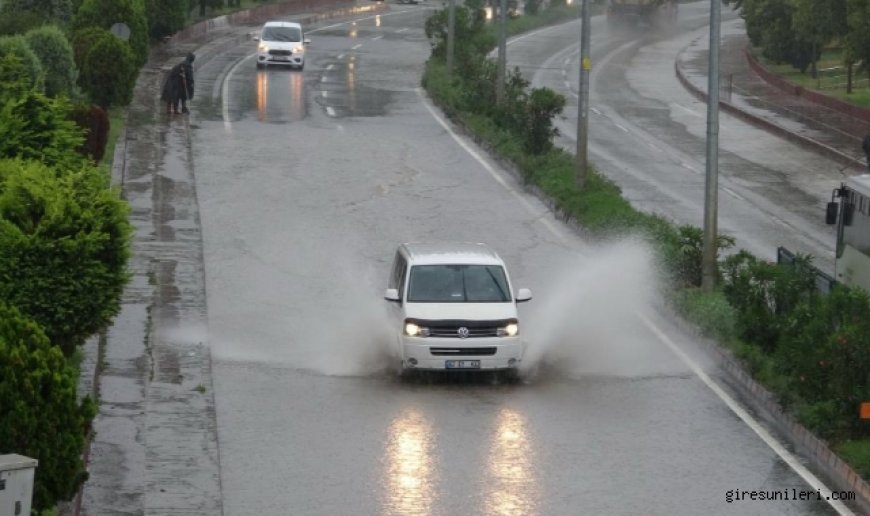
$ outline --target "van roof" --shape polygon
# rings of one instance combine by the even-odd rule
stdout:
[[[411,264],[469,264],[492,265],[504,265],[503,261],[496,252],[483,243],[404,243],[399,247],[404,248]]]
[[[847,183],[854,189],[866,197],[870,197],[870,174],[860,174],[862,175],[853,176],[848,178]]]
[[[264,27],[280,26],[285,27],[294,27],[301,28],[301,24],[296,22],[280,21],[269,21],[264,24]]]

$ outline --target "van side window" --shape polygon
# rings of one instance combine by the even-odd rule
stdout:
[[[401,284],[405,266],[405,261],[401,253],[397,252],[394,258],[393,265],[391,272],[388,288],[398,289],[401,297],[401,293],[400,282]]]
[[[403,294],[404,290],[407,273],[407,263],[402,256],[401,263],[401,270],[399,274],[398,291],[400,300],[404,298]]]

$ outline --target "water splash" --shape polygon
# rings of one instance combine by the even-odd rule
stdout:
[[[542,365],[566,375],[640,376],[661,373],[670,357],[663,356],[662,347],[650,341],[649,332],[639,324],[636,313],[648,311],[658,300],[657,273],[652,252],[646,244],[638,239],[629,239],[595,248],[570,267],[555,272],[549,284],[537,290],[535,299],[525,319],[528,346],[522,370],[530,375]]]

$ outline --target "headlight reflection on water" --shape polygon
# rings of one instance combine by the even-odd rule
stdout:
[[[384,513],[392,515],[428,515],[433,513],[433,506],[437,483],[436,470],[433,459],[434,449],[432,425],[416,409],[409,409],[393,421],[388,430],[388,438],[385,455],[387,483],[384,504]]]
[[[489,449],[487,474],[483,513],[488,515],[509,516],[536,514],[538,509],[539,486],[534,466],[534,451],[524,416],[513,410],[505,408],[500,411],[491,438]]]

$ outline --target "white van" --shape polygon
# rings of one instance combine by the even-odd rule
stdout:
[[[267,21],[259,34],[252,39],[258,41],[257,62],[257,68],[263,68],[269,65],[283,65],[295,67],[303,71],[305,63],[305,46],[310,45],[310,40],[305,37],[302,27],[299,23],[280,21]]]
[[[495,252],[484,244],[405,244],[398,246],[384,298],[390,302],[392,322],[395,328],[400,373],[413,369],[438,370],[517,370],[525,352],[525,344],[521,337],[516,304],[532,299],[529,289],[519,289],[514,297],[504,262]]]

